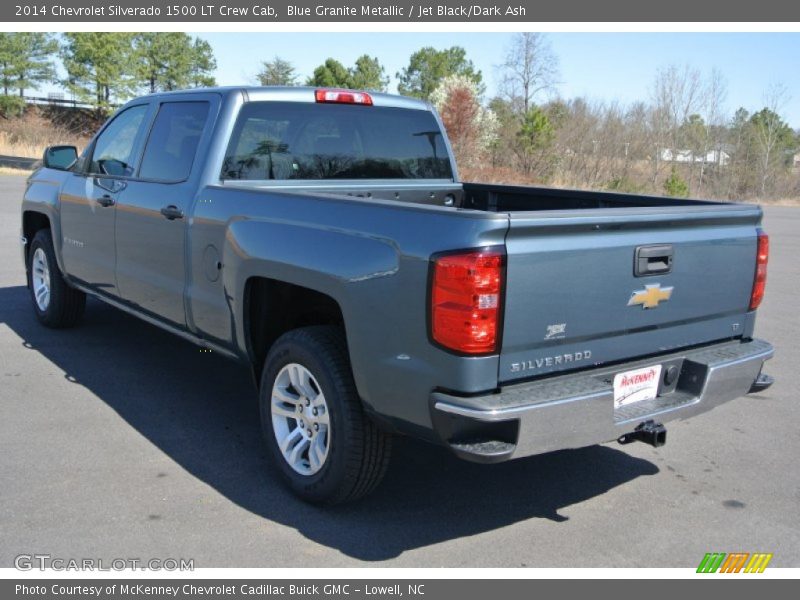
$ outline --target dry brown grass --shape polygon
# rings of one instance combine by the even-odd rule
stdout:
[[[459,175],[462,181],[514,185],[541,185],[541,182],[537,181],[533,178],[513,169],[501,167],[482,166],[473,168],[459,168]]]
[[[61,144],[76,145],[80,150],[90,141],[87,136],[74,133],[65,127],[54,123],[51,117],[44,111],[34,108],[27,111],[23,117],[10,119],[0,118],[0,154],[23,157],[34,158],[41,157],[45,148],[50,145]]]

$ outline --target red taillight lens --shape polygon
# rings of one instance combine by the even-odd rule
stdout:
[[[368,93],[355,91],[343,90],[336,90],[316,89],[315,94],[316,102],[321,103],[330,103],[355,104],[372,106],[373,102],[372,98]]]
[[[758,235],[756,267],[749,308],[752,310],[756,309],[761,303],[763,299],[765,290],[769,252],[769,236],[759,229]]]
[[[484,354],[497,352],[500,332],[500,317],[503,298],[503,289],[505,255],[502,250],[493,248],[439,256],[434,258],[431,295],[431,333],[433,340],[446,348],[467,354]]]

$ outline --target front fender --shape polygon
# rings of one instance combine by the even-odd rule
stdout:
[[[40,168],[32,173],[28,180],[21,207],[20,222],[20,231],[23,232],[24,215],[30,211],[44,215],[49,220],[57,263],[61,272],[65,272],[62,254],[62,242],[59,205],[59,196],[64,177],[64,172],[44,168]],[[23,261],[25,261],[27,249],[32,240],[28,239],[23,247]]]

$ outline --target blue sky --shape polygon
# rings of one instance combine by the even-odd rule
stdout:
[[[727,111],[731,113],[740,106],[753,110],[763,107],[763,94],[772,82],[782,82],[788,89],[790,95],[781,113],[794,128],[800,128],[800,77],[797,64],[800,57],[800,33],[552,33],[547,35],[560,61],[561,82],[557,90],[562,97],[585,96],[600,100],[617,100],[624,103],[648,99],[648,92],[657,68],[671,64],[688,64],[706,73],[715,67],[722,71],[728,82]],[[440,49],[455,45],[465,47],[468,56],[483,73],[489,95],[495,93],[497,84],[496,65],[501,63],[512,34],[504,33],[195,33],[211,43],[218,61],[217,80],[221,85],[253,83],[261,61],[279,55],[291,61],[304,78],[328,57],[336,58],[348,66],[362,53],[377,56],[392,76],[407,64],[409,56],[420,47],[431,45]],[[397,81],[393,78],[389,88],[394,91]]]

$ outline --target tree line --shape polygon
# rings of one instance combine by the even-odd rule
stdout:
[[[3,111],[7,113],[24,108],[21,98],[28,92],[50,83],[60,85],[80,101],[94,105],[102,113],[139,93],[215,85],[214,74],[216,63],[211,46],[204,40],[179,32],[160,33],[90,32],[65,33],[58,36],[48,33],[26,32],[22,33],[0,33],[0,78],[3,90]],[[66,77],[59,77],[55,64],[60,58]]]
[[[727,80],[717,69],[705,74],[690,66],[669,65],[655,72],[647,99],[625,105],[582,98],[563,99],[557,95],[559,61],[545,34],[528,32],[512,36],[501,65],[496,66],[497,94],[487,99],[483,76],[460,46],[441,49],[426,47],[416,50],[396,76],[398,93],[427,100],[436,107],[447,130],[463,178],[522,183],[538,183],[626,192],[737,199],[800,196],[800,178],[794,158],[800,150],[800,133],[791,128],[781,113],[789,100],[785,87],[777,84],[764,91],[763,106],[726,113]],[[0,33],[0,77],[3,87],[3,103],[45,83],[57,82],[81,100],[104,111],[138,93],[213,85],[216,62],[209,43],[182,33],[113,33],[91,32],[54,35],[43,33]],[[378,58],[364,53],[350,67],[330,56],[303,79],[292,63],[279,55],[262,62],[255,79],[262,85],[305,85],[387,91],[391,79]],[[55,59],[61,59],[67,77],[58,80]]]
[[[399,93],[428,100],[436,107],[447,130],[463,178],[524,183],[538,183],[624,192],[739,199],[800,196],[800,176],[795,157],[800,150],[800,132],[793,130],[780,113],[790,98],[779,83],[764,91],[763,105],[755,110],[740,108],[731,115],[726,113],[727,85],[724,75],[716,69],[707,74],[689,66],[668,65],[655,72],[647,99],[627,105],[580,98],[564,99],[555,94],[559,80],[559,60],[544,34],[528,32],[513,35],[502,63],[497,66],[498,94],[487,100],[482,75],[459,46],[441,50],[426,46],[411,55],[407,66],[396,74]],[[319,85],[386,91],[390,80],[377,58],[364,55],[350,68],[330,57],[303,81],[288,60],[279,57],[263,62],[257,77],[262,85]]]

